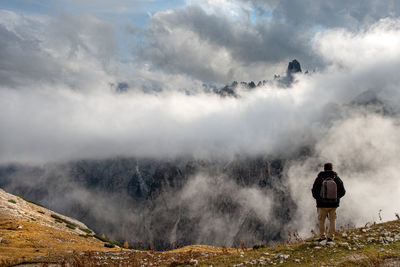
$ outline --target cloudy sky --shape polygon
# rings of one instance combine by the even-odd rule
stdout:
[[[399,23],[400,5],[398,1],[325,1],[307,0],[303,1],[193,0],[162,1],[158,0],[87,0],[83,1],[45,0],[3,0],[0,4],[0,162],[45,162],[97,157],[130,156],[172,157],[185,155],[208,156],[225,156],[237,153],[289,153],[304,145],[314,144],[329,132],[329,127],[346,112],[351,101],[366,92],[379,98],[391,110],[397,111],[400,57],[399,52],[400,34]],[[271,80],[274,74],[284,75],[288,62],[295,58],[301,62],[303,70],[311,70],[311,75],[298,75],[292,87],[284,89],[272,82],[239,98],[222,98],[210,92],[210,88],[218,88],[233,81]]]

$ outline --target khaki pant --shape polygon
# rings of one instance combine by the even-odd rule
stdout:
[[[336,208],[317,208],[318,216],[318,222],[320,234],[321,237],[326,237],[325,232],[325,221],[327,216],[329,217],[329,221],[330,225],[329,229],[328,238],[332,238],[333,240],[336,230],[336,220],[337,216],[336,212]]]

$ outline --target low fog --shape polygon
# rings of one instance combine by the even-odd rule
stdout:
[[[316,207],[311,195],[312,183],[325,162],[331,162],[343,181],[347,192],[338,211],[338,224],[345,226],[349,224],[362,225],[370,221],[378,221],[378,213],[381,209],[383,220],[395,219],[394,213],[400,212],[396,199],[400,194],[400,183],[397,172],[400,155],[399,92],[400,78],[398,71],[400,67],[400,20],[386,18],[365,27],[354,29],[337,28],[317,30],[311,39],[309,48],[322,67],[314,72],[296,74],[294,82],[286,89],[274,81],[250,91],[242,90],[238,97],[223,97],[204,89],[202,78],[208,75],[188,75],[176,72],[154,72],[151,67],[117,62],[106,54],[112,49],[112,33],[107,24],[93,17],[84,29],[85,33],[77,41],[74,30],[63,42],[65,49],[55,50],[60,46],[47,38],[49,33],[54,34],[50,26],[25,32],[21,30],[19,22],[35,18],[19,18],[15,13],[2,11],[12,22],[1,21],[0,35],[8,38],[0,38],[0,60],[11,62],[7,67],[1,62],[0,105],[0,163],[5,166],[12,163],[45,166],[82,159],[104,159],[116,157],[171,159],[188,156],[208,160],[233,159],[236,155],[265,156],[290,159],[283,172],[287,180],[288,192],[298,206],[289,227],[307,236],[315,225],[309,223],[316,220]],[[201,201],[212,189],[229,192],[235,195],[236,201],[247,210],[252,210],[262,221],[274,223],[268,211],[275,200],[265,192],[261,193],[255,188],[240,189],[221,178],[196,174],[180,192],[181,202],[192,199],[187,212],[203,213]],[[71,185],[72,191],[67,197],[92,202],[94,207],[99,207],[100,200],[87,192]],[[215,222],[203,232],[210,233],[226,227],[236,228],[235,223],[227,225],[228,219],[203,217],[201,219]],[[304,147],[310,148],[309,156],[298,158],[294,157]],[[109,32],[107,41],[97,40],[95,32]],[[126,90],[115,90],[122,81],[128,84]],[[25,183],[37,183],[41,181],[30,180],[27,172]],[[230,242],[232,237],[221,236],[219,240]],[[283,75],[286,67],[284,63],[280,67]],[[76,20],[67,16],[60,19]]]

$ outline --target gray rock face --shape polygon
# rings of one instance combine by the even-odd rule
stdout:
[[[289,75],[290,74],[301,72],[302,72],[301,66],[299,62],[295,59],[293,61],[289,62],[287,70],[287,74]]]
[[[303,72],[302,71],[300,63],[295,59],[293,61],[289,62],[286,72],[286,76],[279,79],[280,84],[285,87],[285,86],[289,86],[293,83],[294,79],[294,74],[299,73]]]

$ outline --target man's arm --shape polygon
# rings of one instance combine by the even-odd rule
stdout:
[[[338,175],[337,178],[337,182],[338,194],[338,198],[342,198],[345,194],[346,192],[342,181]]]
[[[315,199],[319,199],[320,197],[320,191],[321,187],[320,182],[318,178],[319,177],[317,177],[314,182],[312,189],[312,194]]]

